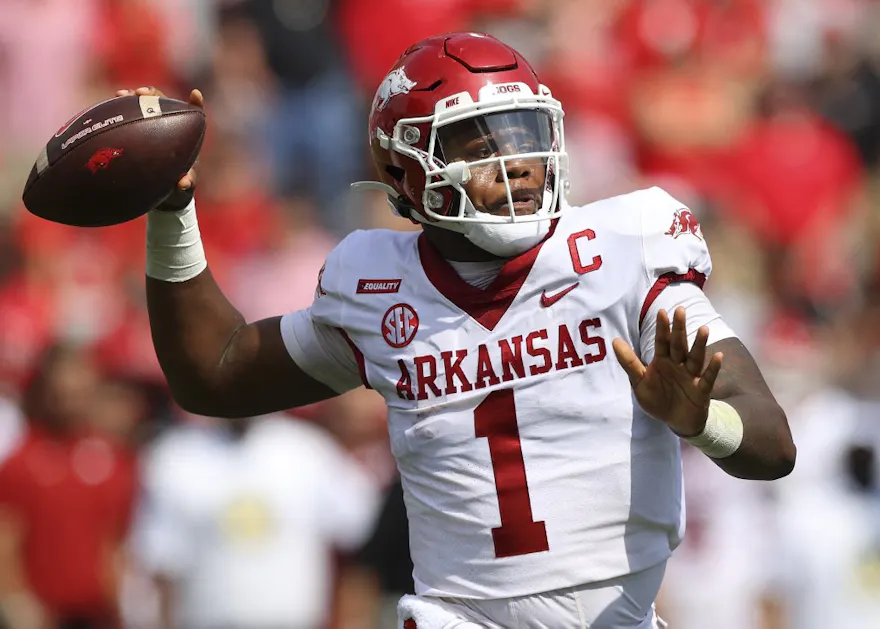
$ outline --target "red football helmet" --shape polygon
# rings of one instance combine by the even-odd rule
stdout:
[[[518,223],[553,218],[563,209],[567,180],[567,158],[564,145],[562,105],[540,81],[527,61],[515,50],[489,35],[474,33],[453,33],[431,37],[411,46],[397,61],[376,92],[368,122],[373,157],[381,182],[359,182],[355,187],[372,187],[388,192],[390,205],[402,216],[459,231],[470,223]],[[511,161],[539,161],[546,171],[543,195],[534,214],[517,215],[507,170]],[[471,179],[472,171],[490,164],[497,169],[507,188],[506,212],[503,216],[477,211],[462,186]],[[465,149],[454,140],[464,132],[478,139],[478,147]]]

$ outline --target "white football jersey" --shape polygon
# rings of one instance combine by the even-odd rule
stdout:
[[[688,281],[701,287],[712,268],[706,244],[693,214],[664,191],[655,188],[567,210],[542,245],[506,263],[495,281],[484,291],[465,283],[419,233],[374,230],[351,233],[328,258],[311,310],[284,317],[281,329],[292,356],[308,373],[340,391],[355,385],[348,371],[304,353],[303,321],[345,340],[354,353],[361,380],[386,398],[391,442],[405,492],[416,587],[418,594],[475,598],[508,598],[599,581],[648,568],[666,559],[683,535],[681,462],[678,438],[663,424],[645,415],[636,404],[626,375],[613,354],[611,342],[618,335],[644,354],[643,321],[665,285]],[[719,317],[712,308],[689,319],[689,330],[715,322],[711,341],[719,340]]]

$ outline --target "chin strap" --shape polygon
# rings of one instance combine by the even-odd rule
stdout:
[[[414,208],[410,202],[402,196],[391,186],[381,182],[371,181],[362,181],[350,184],[351,189],[357,191],[375,190],[386,193],[387,197],[387,201],[393,212],[397,216],[411,220],[415,220],[412,215],[415,213]]]
[[[394,188],[387,184],[381,182],[371,181],[362,181],[358,182],[350,183],[350,188],[355,191],[372,190],[376,190],[384,192],[390,196],[395,198],[399,196],[398,192]]]

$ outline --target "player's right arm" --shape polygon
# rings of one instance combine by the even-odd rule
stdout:
[[[290,314],[286,334],[282,334],[282,316],[248,323],[224,295],[207,267],[195,217],[194,201],[185,207],[170,211],[153,210],[148,217],[146,295],[153,342],[161,366],[175,401],[186,410],[196,414],[219,417],[248,417],[309,404],[332,397],[358,385],[349,375],[352,368],[337,347],[344,342],[311,319],[308,312]],[[195,186],[195,172],[191,171],[177,183],[181,191]],[[116,94],[162,95],[154,87],[121,91]],[[202,95],[195,89],[190,96],[191,103],[202,107]],[[319,380],[312,376],[316,373],[331,374]]]
[[[335,396],[336,392],[308,375],[290,356],[281,334],[281,316],[248,324],[222,293],[208,268],[197,276],[184,282],[170,282],[147,277],[147,302],[154,347],[175,401],[186,410],[196,414],[219,417],[240,417],[253,416],[309,404]]]

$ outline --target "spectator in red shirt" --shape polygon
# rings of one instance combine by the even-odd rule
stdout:
[[[44,355],[40,369],[26,391],[24,407],[31,422],[19,446],[0,468],[0,601],[11,625],[47,629],[114,629],[118,627],[116,597],[121,543],[127,533],[135,488],[134,460],[125,449],[91,429],[92,417],[99,408],[100,376],[87,357],[76,348],[55,345]]]

